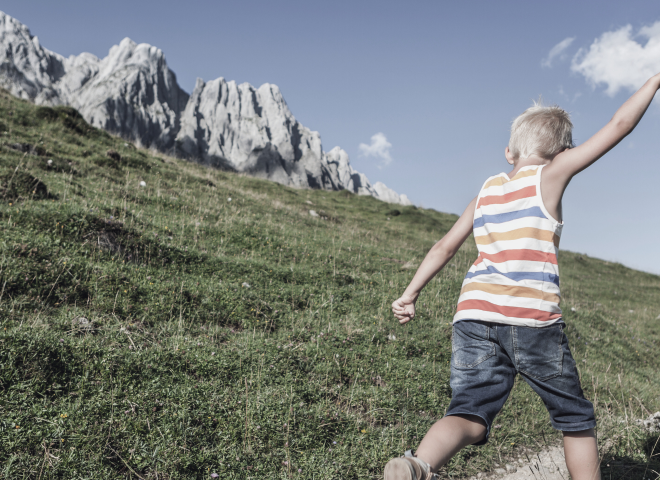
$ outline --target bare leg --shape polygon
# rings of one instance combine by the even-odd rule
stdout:
[[[566,463],[570,474],[573,480],[601,480],[600,465],[596,437],[593,429],[575,432],[564,432],[564,447]]]
[[[485,438],[486,430],[485,422],[480,417],[472,415],[451,415],[443,418],[436,422],[427,433],[416,451],[416,456],[430,465],[432,473],[436,471],[445,464],[459,451],[466,446],[477,442]]]

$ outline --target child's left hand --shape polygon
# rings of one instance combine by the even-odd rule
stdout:
[[[408,322],[414,318],[415,314],[415,301],[404,296],[400,298],[393,302],[392,306],[392,310],[395,316],[399,321],[400,324],[404,324]]]

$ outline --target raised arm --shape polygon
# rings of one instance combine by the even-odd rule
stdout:
[[[415,315],[415,303],[421,291],[426,285],[453,257],[472,231],[474,218],[474,214],[477,198],[475,197],[467,207],[461,216],[446,235],[432,247],[426,256],[403,295],[392,304],[392,312],[402,325],[413,319]]]
[[[619,108],[613,117],[602,129],[581,145],[558,154],[550,164],[544,168],[542,190],[549,186],[550,190],[559,191],[561,195],[573,176],[587,168],[615,146],[636,127],[653,99],[655,94],[660,87],[660,73],[649,79],[649,80]]]

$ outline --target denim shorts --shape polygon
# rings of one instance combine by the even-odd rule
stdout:
[[[470,320],[463,320],[454,324],[453,330],[450,385],[452,389],[452,399],[446,415],[476,415],[485,421],[487,428],[486,438],[475,445],[486,444],[493,420],[502,408],[513,386],[515,376],[519,373],[543,401],[549,413],[552,426],[559,431],[580,431],[594,428],[596,424],[593,406],[583,395],[575,362],[569,349],[567,338],[563,331],[564,323],[558,323],[545,327],[514,326]]]

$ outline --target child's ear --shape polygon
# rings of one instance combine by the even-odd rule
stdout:
[[[505,149],[505,156],[507,161],[510,165],[514,165],[515,161],[515,159],[510,151],[508,145]]]

